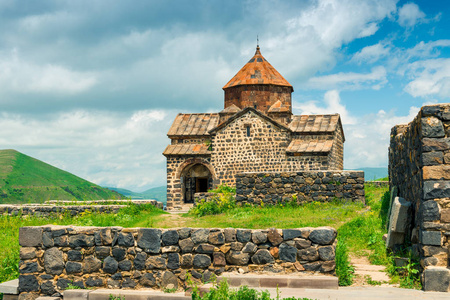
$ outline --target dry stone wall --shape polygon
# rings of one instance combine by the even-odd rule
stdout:
[[[365,202],[364,182],[364,171],[305,171],[303,172],[279,173],[242,173],[236,175],[236,201],[241,203],[258,204],[275,204],[288,202],[295,198],[299,203],[306,202],[318,201],[322,202],[337,199],[347,199],[352,201]]]
[[[245,229],[188,228],[170,229],[102,227],[43,226],[39,227],[21,227],[19,233],[20,252],[19,279],[19,291],[22,297],[34,295],[57,295],[70,285],[82,288],[98,288],[102,287],[115,288],[184,288],[188,273],[196,280],[207,280],[214,274],[241,269],[248,272],[317,272],[334,274],[335,262],[336,230],[329,227],[312,228],[253,230]]]
[[[40,204],[25,204],[21,205],[3,204],[0,207],[0,214],[15,215],[29,215],[45,217],[53,215],[70,214],[72,217],[85,212],[98,213],[117,213],[121,209],[126,207],[128,205],[122,204],[96,205],[83,205],[79,204],[69,205]],[[151,204],[158,208],[163,209],[163,203],[155,200],[146,200],[141,203],[137,201],[131,202],[136,205]],[[119,201],[123,203],[127,201]],[[61,201],[62,204],[65,201]]]
[[[429,290],[437,290],[425,277],[432,278],[434,273],[445,272],[450,281],[449,243],[450,239],[450,104],[423,106],[413,121],[405,125],[398,125],[392,128],[389,152],[389,176],[392,202],[394,203],[392,211],[409,214],[407,217],[401,216],[407,224],[402,229],[405,233],[400,236],[396,230],[388,235],[387,245],[395,250],[398,245],[411,242],[413,245],[412,249],[416,255],[420,257],[421,266],[424,271],[424,289]],[[438,290],[447,291],[450,287],[447,283],[446,287],[442,284]],[[390,220],[394,221],[399,217],[391,213]],[[390,229],[397,226],[391,224]],[[397,200],[395,196],[402,197]]]

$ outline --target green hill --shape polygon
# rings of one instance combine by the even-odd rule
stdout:
[[[0,150],[0,203],[22,203],[26,202],[39,203],[49,200],[88,200],[111,199],[119,199],[124,198],[121,194],[114,192],[78,177],[68,172],[64,171],[14,150]]]
[[[166,186],[162,186],[158,187],[152,188],[140,193],[131,191],[130,190],[118,188],[108,187],[108,189],[115,191],[133,199],[153,199],[163,203],[167,203],[166,190]]]

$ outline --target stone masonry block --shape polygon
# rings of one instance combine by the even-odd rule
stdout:
[[[392,205],[390,219],[389,231],[392,231],[400,233],[405,233],[409,220],[410,209],[411,207],[411,203],[400,197],[395,197]]]
[[[19,229],[19,242],[20,246],[27,247],[33,247],[40,246],[42,243],[42,239],[43,231],[42,227],[22,227],[20,228]]]
[[[432,117],[426,117],[421,119],[422,133],[423,137],[432,137],[437,138],[444,137],[445,135],[444,127],[442,123],[438,118]]]
[[[393,232],[395,231],[389,231],[386,241],[386,247],[392,249],[393,249],[395,245],[400,245],[404,243],[404,240],[405,238],[403,233]]]
[[[423,275],[423,285],[424,291],[447,292],[449,291],[450,287],[450,269],[443,267],[429,267],[424,270]]]
[[[440,219],[442,223],[450,223],[450,209],[445,209],[441,211],[441,215]]]
[[[429,180],[431,181],[425,181],[423,184],[423,196],[424,200],[434,199],[439,198],[449,198],[450,196],[450,181],[433,181]]]
[[[424,166],[423,169],[423,179],[426,180],[446,180],[450,179],[450,165],[446,165],[440,164],[442,165],[428,166]]]
[[[423,245],[431,245],[440,246],[441,244],[441,232],[439,231],[420,231],[420,240]]]

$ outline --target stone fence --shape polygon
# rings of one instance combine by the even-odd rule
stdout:
[[[188,274],[195,280],[207,280],[214,274],[219,275],[226,271],[276,272],[317,272],[334,274],[335,262],[336,230],[329,227],[312,228],[255,230],[241,229],[196,229],[192,228],[171,229],[53,226],[23,227],[19,230],[20,257],[19,274],[19,291],[22,298],[35,295],[57,295],[70,285],[85,288],[105,287],[112,288],[185,288]]]
[[[364,180],[364,171],[341,171],[308,171],[284,173],[242,173],[236,175],[236,201],[241,203],[260,204],[260,203],[269,204],[285,203],[295,199],[298,203],[317,201],[323,202],[335,199],[344,199],[361,202],[365,203]]]
[[[84,201],[79,201],[80,205],[73,201],[57,201],[50,204],[0,204],[0,214],[17,215],[29,215],[45,217],[58,214],[70,214],[72,217],[85,212],[98,213],[117,213],[121,208],[125,208],[127,204],[104,204],[100,205],[94,204],[90,204],[86,205]],[[121,201],[117,203],[125,203],[139,205],[150,204],[158,208],[163,209],[163,203],[153,200],[145,200],[144,202],[136,201],[130,201],[126,200],[125,202]]]
[[[408,124],[397,125],[392,128],[391,133],[389,152],[389,174],[391,197],[391,210],[389,231],[387,246],[394,250],[405,244],[412,244],[411,252],[420,257],[420,262],[423,272],[423,284],[425,290],[447,291],[450,287],[450,264],[449,260],[450,226],[450,104],[423,106],[417,116]]]

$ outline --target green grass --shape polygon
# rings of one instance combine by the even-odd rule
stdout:
[[[14,150],[0,150],[0,203],[24,203],[28,202],[41,203],[47,200],[55,199],[64,200],[87,200],[110,199],[118,199],[123,198],[120,194],[101,187],[76,176],[68,172],[64,171]]]

